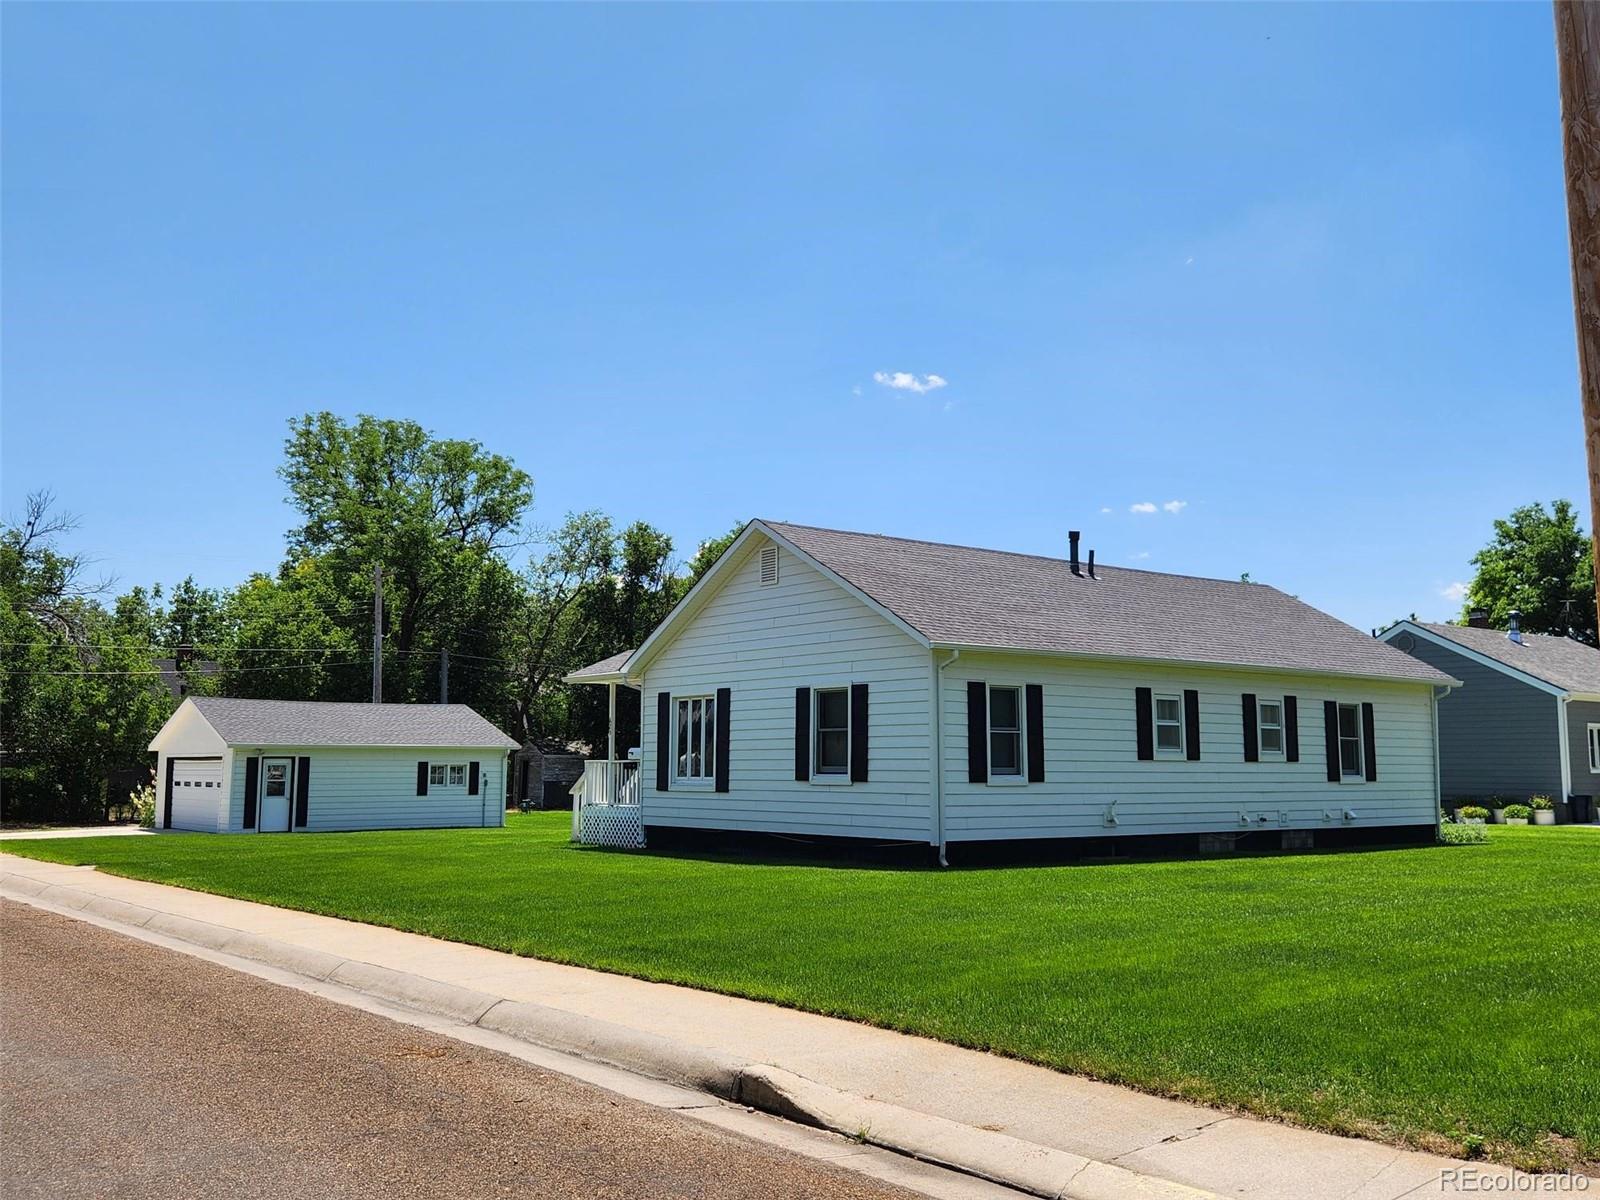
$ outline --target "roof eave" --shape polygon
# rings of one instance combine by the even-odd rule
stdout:
[[[932,648],[937,651],[949,650],[1069,659],[1077,661],[1176,667],[1223,671],[1240,671],[1427,686],[1463,686],[1463,682],[1441,672],[1434,678],[1322,670],[1309,668],[1238,662],[1211,662],[1200,660],[1023,648],[1002,645],[949,642],[934,642]]]

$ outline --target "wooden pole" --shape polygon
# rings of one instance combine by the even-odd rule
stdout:
[[[383,612],[382,569],[380,564],[374,567],[373,652],[372,683],[372,703],[381,705],[383,689],[382,668],[382,651],[383,647],[382,634]]]
[[[1591,503],[1591,550],[1596,566],[1597,611],[1600,611],[1600,3],[1555,0],[1554,7],[1559,73],[1564,160],[1580,380]]]

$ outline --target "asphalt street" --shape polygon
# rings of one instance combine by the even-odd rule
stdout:
[[[235,1198],[564,1197],[814,1197],[829,1200],[908,1200],[911,1194],[518,1061],[25,905],[0,901],[0,1192],[9,1200],[38,1197]]]

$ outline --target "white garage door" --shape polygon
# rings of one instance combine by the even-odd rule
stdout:
[[[223,768],[221,759],[173,760],[173,775],[171,827],[177,829],[218,831],[223,794]]]

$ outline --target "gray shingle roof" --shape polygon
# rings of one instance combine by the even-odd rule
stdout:
[[[1524,634],[1521,646],[1512,642],[1503,630],[1418,622],[1419,626],[1442,637],[1570,692],[1600,694],[1600,650],[1564,636],[1533,634]]]
[[[368,746],[477,748],[494,747],[517,748],[517,744],[467,705],[385,704],[268,700],[209,697],[195,697],[191,700],[204,718],[229,745],[268,746]]]
[[[1072,575],[1067,560],[764,521],[769,528],[841,576],[936,644],[1119,658],[1186,662],[1445,684],[1450,678],[1426,664],[1270,586],[1100,566],[1095,579]]]
[[[603,677],[620,673],[624,665],[635,651],[629,649],[607,657],[597,662],[578,669],[566,675],[563,679],[568,682],[582,682],[591,677]]]

